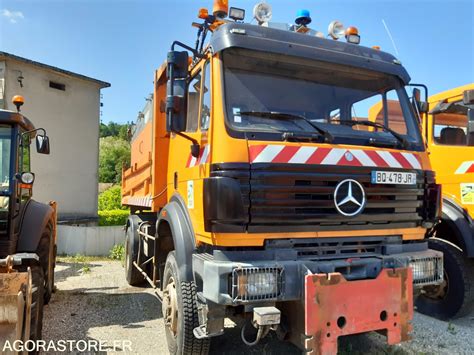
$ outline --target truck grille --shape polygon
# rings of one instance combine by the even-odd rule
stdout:
[[[243,164],[214,164],[211,175],[231,177],[239,180],[241,188],[243,205],[249,212],[249,221],[247,227],[248,232],[269,232],[310,230],[314,231],[323,230],[357,229],[386,228],[407,228],[420,226],[423,218],[425,174],[421,171],[383,168],[387,171],[409,171],[417,174],[417,185],[376,185],[371,183],[371,171],[375,169],[365,167],[325,166],[297,164],[278,164],[256,163],[243,168]],[[337,211],[334,204],[334,192],[337,184],[346,178],[358,181],[364,188],[367,200],[366,205],[362,213],[354,217],[346,217]]]

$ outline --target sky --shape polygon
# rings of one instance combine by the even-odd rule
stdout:
[[[190,26],[197,18],[198,9],[202,7],[212,8],[212,0],[152,0],[0,0],[0,50],[75,72],[111,83],[111,87],[103,90],[101,121],[105,123],[111,121],[123,123],[135,120],[139,111],[144,107],[145,99],[153,90],[153,73],[165,59],[172,41],[177,40],[193,45],[196,37],[196,29]],[[356,26],[361,36],[361,45],[370,46],[377,45],[399,58],[411,76],[412,82],[427,84],[431,94],[469,83],[474,82],[474,0],[311,0],[266,0],[272,7],[273,17],[271,21],[293,23],[298,9],[309,9],[313,20],[309,27],[327,33],[327,26],[333,20],[339,20],[346,26]],[[246,9],[246,22],[251,21],[253,7],[257,1],[229,0],[229,5]],[[393,39],[393,44],[383,22],[386,24]]]

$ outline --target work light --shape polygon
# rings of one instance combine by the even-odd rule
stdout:
[[[245,17],[245,10],[243,9],[231,7],[229,11],[229,18],[233,19],[235,21],[243,21]]]
[[[267,3],[266,2],[262,2],[255,5],[253,11],[254,18],[258,21],[259,24],[262,24],[271,20],[272,16],[272,10],[271,6]]]
[[[360,42],[360,38],[358,30],[356,27],[350,26],[345,31],[345,37],[347,42],[355,44],[359,44]]]
[[[338,39],[343,37],[345,33],[345,31],[344,27],[342,23],[336,20],[330,23],[328,27],[328,33],[334,40],[338,40]]]

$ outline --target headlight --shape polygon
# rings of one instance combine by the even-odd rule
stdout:
[[[232,296],[235,301],[244,301],[267,300],[277,299],[280,294],[282,281],[282,269],[274,267],[266,268],[251,267],[247,268],[242,268],[234,269],[232,276]]]
[[[413,276],[413,282],[415,286],[421,286],[438,284],[443,281],[443,257],[441,253],[439,255],[421,258],[412,258],[409,264],[412,270]]]
[[[26,184],[33,184],[34,180],[35,177],[33,173],[29,172],[23,172],[20,177],[21,183]]]

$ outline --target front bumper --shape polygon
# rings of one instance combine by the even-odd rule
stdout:
[[[388,344],[392,345],[410,339],[410,333],[412,329],[411,321],[413,317],[413,284],[411,268],[387,269],[383,270],[376,279],[349,282],[339,273],[309,275],[305,276],[305,321],[303,346],[307,354],[337,354],[337,340],[339,336],[375,331],[382,331],[386,334]]]
[[[430,284],[438,284],[442,282],[442,253],[427,249],[426,243],[422,243],[414,250],[404,250],[400,253],[367,257],[329,260],[314,260],[302,258],[295,258],[293,254],[284,250],[270,253],[266,251],[214,251],[214,255],[206,254],[193,254],[193,269],[202,281],[202,291],[201,296],[214,304],[232,306],[250,304],[258,304],[264,302],[279,302],[300,300],[304,298],[305,288],[305,278],[309,275],[339,273],[346,281],[368,281],[377,279],[381,273],[402,268],[409,268],[421,260],[434,260],[429,267],[417,267],[418,272],[414,281],[415,286],[424,286]],[[242,282],[239,276],[243,274],[248,279],[248,275],[266,272],[275,275],[268,278],[272,282],[277,282],[276,290],[263,294],[245,294],[240,291]],[[427,270],[433,273],[427,276]],[[436,270],[430,270],[433,266]]]

